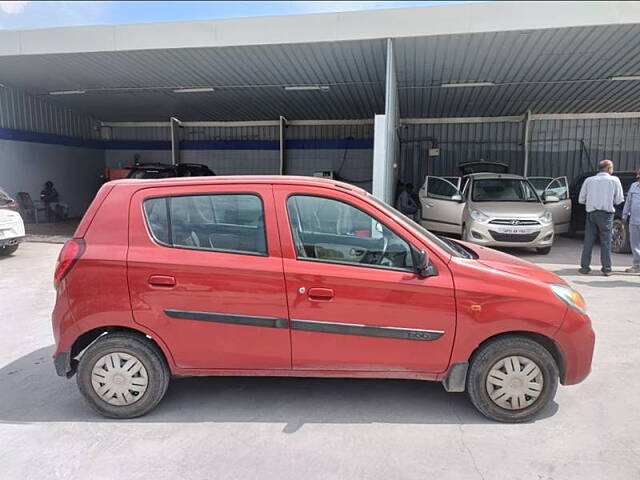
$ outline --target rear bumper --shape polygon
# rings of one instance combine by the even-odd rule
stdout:
[[[23,236],[19,236],[21,237],[5,238],[0,239],[0,247],[9,246],[13,246],[18,244],[24,240],[26,238]]]
[[[587,315],[583,315],[571,309],[569,309],[562,325],[556,334],[554,338],[563,353],[564,361],[564,371],[561,376],[561,383],[564,385],[573,385],[581,382],[590,374],[595,344],[595,334],[592,328],[590,319]]]

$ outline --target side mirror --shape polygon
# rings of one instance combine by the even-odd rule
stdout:
[[[455,194],[457,195],[453,195],[451,198],[452,201],[461,202],[463,200],[461,195],[459,194]]]
[[[434,276],[438,273],[435,267],[431,264],[428,252],[421,250],[422,251],[417,251],[415,255],[414,255],[416,263],[416,269],[418,276],[424,278]]]
[[[557,196],[551,195],[545,195],[544,198],[544,202],[547,203],[555,203],[560,201],[560,200]]]

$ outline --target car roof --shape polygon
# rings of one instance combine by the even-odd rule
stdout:
[[[303,176],[271,175],[232,175],[227,176],[187,177],[175,177],[160,179],[120,179],[109,182],[110,184],[117,185],[152,187],[165,187],[178,186],[228,184],[272,184],[295,185],[309,186],[329,188],[339,188],[353,191],[362,194],[366,194],[365,190],[347,183],[328,179]]]

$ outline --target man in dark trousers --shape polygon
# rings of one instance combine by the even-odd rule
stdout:
[[[599,164],[599,173],[587,179],[583,184],[580,192],[578,201],[586,206],[586,219],[584,243],[582,252],[580,274],[589,274],[593,245],[599,236],[601,249],[600,255],[601,259],[602,271],[605,276],[610,276],[612,271],[611,260],[611,234],[615,210],[615,205],[621,204],[624,200],[622,185],[618,177],[612,176],[614,169],[613,161],[603,159]]]

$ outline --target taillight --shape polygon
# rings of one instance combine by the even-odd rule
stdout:
[[[80,238],[73,238],[65,243],[58,257],[56,268],[54,274],[54,285],[56,288],[72,268],[85,251],[85,241]]]

